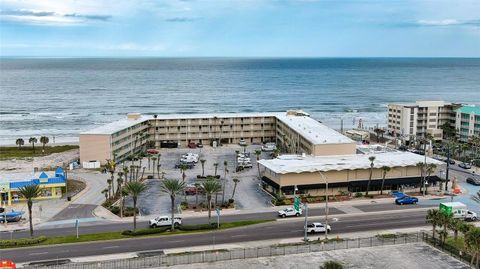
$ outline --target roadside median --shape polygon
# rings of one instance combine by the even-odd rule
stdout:
[[[79,235],[78,239],[76,235],[72,235],[53,237],[48,237],[40,236],[40,237],[28,240],[28,244],[24,244],[27,239],[0,240],[0,249],[48,245],[69,244],[98,241],[103,241],[135,238],[142,237],[158,237],[191,233],[199,233],[217,230],[222,230],[264,223],[274,221],[272,220],[249,220],[247,221],[242,221],[221,223],[217,229],[217,223],[208,224],[186,225],[181,226],[172,231],[171,232],[170,227],[139,229],[134,232],[129,230],[123,231],[100,233]]]

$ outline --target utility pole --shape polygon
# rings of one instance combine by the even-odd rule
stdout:
[[[325,207],[325,239],[327,242],[328,238],[328,212],[329,214],[328,201],[328,182],[324,174],[320,171],[317,172],[321,175],[321,176],[325,184],[325,196],[326,200]]]
[[[307,234],[308,215],[308,203],[305,203],[304,209],[305,213],[304,228],[304,242],[307,242],[308,241]]]
[[[325,180],[326,184],[326,199],[325,216],[325,240],[327,243],[328,237],[328,215],[329,211],[328,204],[328,181]]]
[[[449,175],[450,156],[450,143],[447,143],[448,147],[447,148],[447,163],[446,170],[445,187],[445,191],[449,190],[448,189]]]

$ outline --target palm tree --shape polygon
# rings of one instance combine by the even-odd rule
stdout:
[[[20,146],[19,147],[19,151],[21,148],[24,144],[24,140],[22,138],[18,138],[16,141],[16,145]]]
[[[124,174],[124,178],[125,180],[123,181],[127,182],[128,180],[128,175],[129,171],[128,167],[124,165],[122,169],[122,170]]]
[[[262,151],[257,149],[257,150],[254,151],[255,156],[256,154],[256,159],[257,167],[259,178],[261,178],[261,176],[259,162]]]
[[[215,162],[217,163],[212,164],[214,165],[214,170],[215,168],[214,172],[215,170],[214,174],[215,178],[217,176],[217,172],[219,163]]]
[[[202,168],[202,177],[204,177],[204,172],[205,164],[206,160],[205,159],[201,159],[200,161]]]
[[[185,184],[185,182],[174,179],[168,179],[164,180],[163,184],[160,188],[161,191],[169,195],[171,200],[171,221],[172,219],[171,227],[171,231],[174,231],[175,226],[174,228],[175,222],[174,223],[175,204],[175,200],[176,196],[184,192]]]
[[[40,141],[42,144],[42,149],[43,153],[45,149],[45,146],[48,142],[49,144],[49,138],[46,136],[42,136],[40,137]]]
[[[240,181],[237,177],[235,177],[231,180],[234,182],[234,186],[232,194],[232,198],[231,198],[233,201],[235,193],[237,185]]]
[[[225,192],[226,182],[227,178],[226,178],[228,171],[228,162],[225,160],[223,164],[224,164],[224,175],[223,182],[222,199],[222,204],[224,204],[225,200]]]
[[[105,195],[105,199],[108,200],[109,192],[109,191],[106,187],[105,189],[100,192]]]
[[[211,223],[211,202],[213,194],[216,193],[221,190],[222,186],[221,185],[217,180],[216,178],[212,177],[208,177],[202,184],[202,189],[204,190],[206,197],[207,202],[208,214],[209,223]]]
[[[112,190],[112,181],[113,181],[110,177],[108,180],[107,178],[108,190],[107,188],[108,194],[108,198],[113,198],[113,195],[111,194]]]
[[[439,219],[439,227],[440,225],[443,229],[440,233],[442,241],[442,243],[444,243],[448,234],[447,229],[452,218],[452,215],[444,212],[441,212],[438,217]]]
[[[110,182],[109,185],[111,184],[112,193],[112,197],[114,197],[115,194],[114,193],[115,190],[114,185],[114,176],[116,167],[116,163],[115,161],[111,159],[107,159],[106,162],[105,166],[106,168],[109,172],[111,176]]]
[[[425,169],[426,167],[424,162],[418,162],[416,165],[416,167],[420,169],[420,175],[421,173],[420,178],[421,178],[420,181],[420,192],[422,192],[424,185],[425,184],[424,179]]]
[[[437,209],[429,209],[427,212],[426,218],[426,222],[432,225],[432,236],[435,240],[436,227],[440,225],[440,219],[439,214],[443,214]]]
[[[136,221],[137,203],[137,199],[140,194],[146,190],[146,186],[141,182],[137,181],[131,181],[126,184],[124,188],[125,188],[126,192],[132,197],[133,203],[133,211],[134,215],[133,230],[134,232],[136,229]]]
[[[180,167],[179,166],[182,176],[182,182],[185,182],[186,174],[187,173],[185,173],[188,168],[189,167],[185,164],[181,164]]]
[[[34,153],[35,153],[35,143],[37,143],[37,138],[33,137],[30,137],[29,139],[29,143],[32,144],[32,148]]]
[[[122,187],[123,183],[123,177],[124,173],[121,171],[117,173],[117,188],[115,196],[119,196],[121,194],[120,191]]]
[[[384,185],[385,180],[386,176],[386,175],[391,169],[390,167],[386,166],[382,166],[382,169],[381,167],[383,174],[382,179],[381,190],[380,194],[383,195]]]
[[[448,228],[454,232],[454,240],[456,241],[458,237],[458,231],[460,230],[463,223],[463,221],[459,219],[457,219],[451,218],[447,224]]]
[[[195,192],[196,208],[198,208],[198,196],[199,190],[201,186],[200,183],[196,182],[194,184],[196,190]]]
[[[369,191],[372,178],[373,172],[374,162],[376,158],[374,157],[376,156],[371,156],[368,158],[370,162],[370,166],[369,181],[368,180],[367,186],[366,195],[368,195]]]
[[[30,235],[33,239],[34,234],[33,229],[32,211],[33,201],[32,200],[40,195],[40,189],[38,185],[27,185],[20,188],[19,187],[19,192],[21,196],[27,200],[27,204],[29,215],[29,219]]]
[[[466,233],[465,238],[465,246],[467,250],[472,256],[470,264],[471,267],[473,265],[474,261],[476,261],[475,265],[475,269],[479,267],[480,255],[480,228],[476,227],[471,229]]]
[[[427,181],[428,182],[432,173],[434,173],[437,167],[434,163],[429,163],[428,165],[427,163],[426,169]],[[425,186],[425,191],[428,195],[428,193],[427,189],[428,185],[427,183]]]
[[[123,218],[123,213],[125,206],[125,199],[129,194],[127,190],[126,191],[125,187],[122,187],[121,190],[121,195],[120,193],[121,197],[120,210],[121,217]]]

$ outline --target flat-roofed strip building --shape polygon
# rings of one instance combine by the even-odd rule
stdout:
[[[386,175],[385,190],[395,190],[403,186],[418,187],[421,181],[421,169],[416,165],[424,161],[424,157],[413,153],[388,150],[383,151],[375,151],[359,154],[327,156],[313,156],[283,155],[278,158],[269,160],[260,160],[259,162],[264,170],[263,175],[263,181],[266,185],[266,189],[273,193],[280,191],[288,195],[293,194],[295,185],[301,193],[307,193],[313,195],[324,195],[325,185],[320,172],[324,175],[329,185],[329,194],[338,195],[340,191],[357,192],[365,192],[368,184],[371,163],[368,157],[375,156],[371,187],[372,194],[380,190],[383,174],[382,166],[386,166],[392,168]],[[433,172],[428,183],[433,184],[440,180]],[[443,163],[427,157],[427,163],[433,163],[440,167]]]
[[[274,142],[284,146],[284,152],[312,155],[355,154],[355,142],[309,117],[309,115],[301,111],[287,111],[289,112],[255,113],[228,113],[206,114],[180,114],[149,116],[143,116],[139,114],[129,114],[126,119],[110,123],[80,134],[80,154],[81,162],[99,161],[103,164],[106,159],[114,159],[120,161],[142,149],[149,140],[155,143],[155,148],[168,147],[185,147],[190,143],[211,144],[235,144],[243,140],[249,144],[269,142]]]

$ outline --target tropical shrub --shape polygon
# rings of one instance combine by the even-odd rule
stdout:
[[[42,243],[43,242],[47,240],[47,237],[45,236],[38,236],[40,237],[32,238],[26,238],[7,240],[0,240],[0,248],[9,247],[24,246]]]
[[[164,227],[160,228],[153,228],[141,229],[136,231],[126,230],[121,233],[122,235],[131,236],[138,236],[155,234],[162,233],[168,230],[170,228],[168,227]]]

